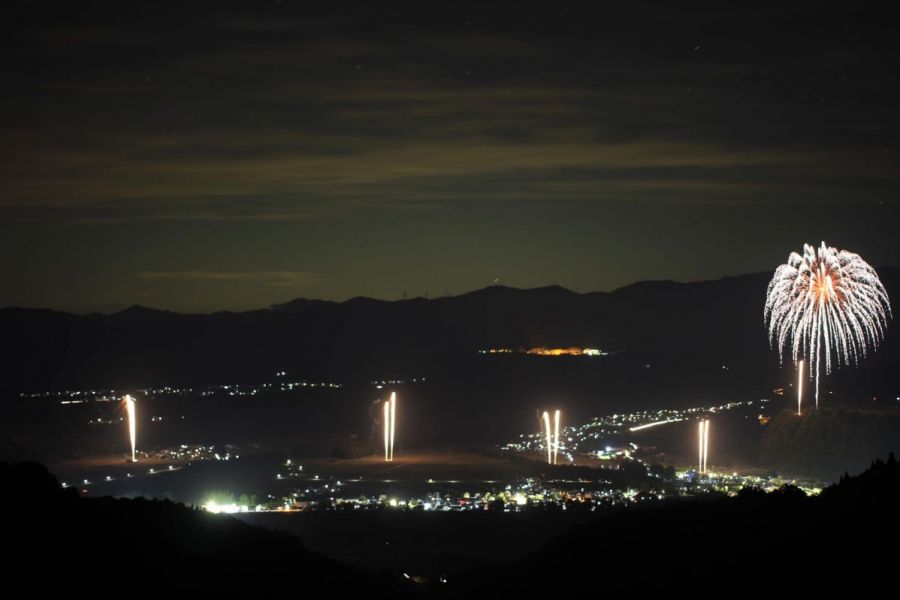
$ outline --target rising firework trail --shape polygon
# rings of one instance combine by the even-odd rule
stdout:
[[[798,370],[797,368],[798,376],[797,399],[797,413],[799,417],[801,413],[803,386],[804,360],[800,360],[798,364]]]
[[[703,431],[704,427],[703,425],[704,421],[698,421],[698,472],[701,473],[703,472]]]
[[[705,474],[708,470],[708,460],[709,438],[709,420],[705,420],[704,431],[703,458],[703,468]]]
[[[123,399],[125,406],[128,418],[129,433],[131,450],[131,462],[136,462],[136,420],[135,401],[130,395],[126,395]]]
[[[393,460],[394,454],[395,431],[396,417],[396,409],[397,401],[396,394],[392,392],[390,403],[390,459]]]
[[[549,465],[558,465],[559,435],[561,414],[561,410],[556,410],[554,414],[554,421],[552,429],[549,412],[544,411],[541,417],[542,427],[543,427],[546,441],[545,445],[547,452],[547,460]]]
[[[709,419],[699,420],[698,427],[698,471],[701,475],[707,472],[708,445],[709,435]]]
[[[553,457],[553,463],[554,465],[558,464],[559,438],[560,426],[560,410],[556,409],[554,417],[554,434]]]
[[[384,438],[385,461],[390,462],[393,460],[394,450],[395,428],[396,420],[396,393],[392,393],[390,399],[384,403],[383,408]]]
[[[778,348],[782,361],[785,348],[789,346],[794,363],[806,358],[808,367],[808,378],[815,378],[815,396],[818,409],[821,363],[824,358],[825,374],[831,373],[832,365],[857,364],[870,348],[876,348],[884,336],[888,319],[891,315],[889,298],[875,270],[857,254],[827,246],[823,241],[818,249],[808,244],[804,245],[803,254],[791,253],[786,264],[778,267],[768,287],[764,316],[768,323],[770,343]]]
[[[385,461],[390,461],[389,450],[389,437],[390,433],[389,429],[390,409],[390,401],[388,401],[383,404],[383,417],[382,421],[384,429],[384,445]]]
[[[546,441],[545,448],[546,446],[548,464],[552,464],[552,444],[551,439],[552,439],[549,413],[546,411],[544,411],[542,417],[542,423],[544,428]]]

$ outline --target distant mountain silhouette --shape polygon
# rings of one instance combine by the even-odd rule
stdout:
[[[180,314],[137,306],[109,315],[91,314],[79,316],[56,311],[9,308],[0,310],[0,345],[4,367],[3,388],[14,391],[79,386],[136,385],[256,381],[288,366],[306,377],[344,379],[375,377],[387,370],[426,371],[489,347],[596,346],[647,362],[661,360],[688,366],[700,362],[740,363],[758,373],[778,363],[769,348],[761,318],[769,272],[695,283],[652,281],[635,283],[612,292],[579,294],[556,285],[526,290],[496,285],[453,297],[384,301],[360,297],[341,302],[299,299],[266,309],[234,313]],[[868,362],[869,366],[898,365],[897,336],[890,330],[884,347]],[[900,298],[900,270],[883,267],[880,274],[891,296]]]
[[[134,305],[123,310],[110,314],[107,318],[111,321],[124,324],[144,322],[178,318],[180,314],[170,311],[166,311],[144,307],[140,305]]]

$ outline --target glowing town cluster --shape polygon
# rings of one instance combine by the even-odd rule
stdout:
[[[538,452],[549,457],[548,449],[561,454],[571,463],[577,454],[584,454],[606,459],[610,454],[618,454],[607,445],[610,438],[620,438],[627,433],[637,432],[646,429],[694,419],[706,419],[715,414],[737,410],[749,410],[763,407],[769,402],[766,398],[755,401],[739,401],[710,406],[703,406],[675,409],[642,410],[629,413],[618,413],[595,418],[586,423],[575,426],[560,427],[560,434],[548,437],[546,424],[549,419],[541,418],[542,427],[540,433],[520,434],[519,439],[500,446],[505,451],[527,454]],[[630,452],[626,447],[622,452]]]

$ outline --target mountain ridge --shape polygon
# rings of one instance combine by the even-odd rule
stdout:
[[[326,306],[343,305],[364,302],[387,304],[422,301],[433,302],[501,293],[513,294],[526,293],[553,293],[563,295],[587,297],[608,296],[633,288],[663,285],[673,287],[683,287],[713,283],[725,280],[759,277],[766,274],[765,271],[745,274],[724,276],[719,278],[690,281],[680,281],[668,279],[652,279],[636,281],[613,289],[609,291],[597,290],[578,292],[557,284],[529,287],[520,287],[497,284],[490,285],[454,295],[431,297],[418,296],[400,299],[384,299],[361,295],[355,296],[342,300],[331,300],[316,298],[299,297],[265,307],[253,308],[242,310],[220,310],[208,312],[185,312],[136,304],[108,313],[93,311],[83,313],[47,307],[29,307],[15,305],[0,307],[0,311],[41,311],[65,314],[75,316],[100,316],[104,317],[142,315],[172,315],[189,316],[227,314],[241,314],[289,308],[293,305]]]
[[[289,310],[298,307],[313,307],[351,305],[364,303],[377,304],[395,304],[421,301],[430,302],[445,301],[449,299],[467,298],[502,294],[515,295],[525,293],[542,293],[584,297],[612,296],[636,290],[668,288],[686,288],[723,282],[771,277],[771,273],[766,271],[728,275],[717,278],[688,281],[681,281],[670,279],[650,279],[636,281],[607,291],[601,290],[578,292],[557,284],[551,284],[533,287],[518,287],[501,284],[490,285],[454,295],[448,295],[429,298],[421,296],[399,299],[384,299],[361,295],[341,300],[331,300],[316,298],[299,297],[265,307],[253,308],[242,310],[220,310],[208,312],[183,312],[134,304],[123,309],[108,313],[94,311],[82,313],[53,308],[14,306],[0,307],[0,311],[42,311],[82,317],[89,316],[127,318],[169,315],[190,316],[235,315],[265,311]],[[896,278],[900,272],[900,267],[884,266],[875,270],[879,273],[885,272]]]
[[[390,373],[429,373],[470,368],[459,361],[490,347],[578,346],[603,348],[639,364],[667,363],[677,368],[729,363],[760,373],[778,368],[763,323],[763,306],[770,273],[753,273],[699,282],[645,281],[606,292],[578,293],[559,286],[522,289],[496,285],[455,296],[388,301],[359,297],[340,302],[302,299],[251,311],[183,314],[135,305],[111,315],[93,314],[81,315],[45,309],[0,308],[0,361],[5,370],[0,389],[21,391],[80,385],[108,385],[120,382],[136,385],[260,380],[293,364],[292,374],[318,379],[366,380]],[[890,327],[884,344],[867,364],[900,365],[900,348]],[[900,269],[884,268],[880,276],[890,296],[900,296]]]

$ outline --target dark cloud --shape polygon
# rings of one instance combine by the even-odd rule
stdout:
[[[136,277],[149,280],[182,280],[204,282],[222,282],[226,283],[247,282],[280,287],[291,287],[306,283],[310,280],[309,273],[288,271],[236,272],[232,271],[222,272],[194,270],[186,271],[164,272],[140,272],[135,274]]]
[[[643,277],[701,278],[764,268],[801,243],[821,236],[854,247],[875,262],[900,262],[900,248],[881,233],[898,211],[898,18],[891,4],[870,3],[863,9],[818,3],[672,5],[654,2],[557,6],[553,4],[415,3],[156,3],[138,6],[110,2],[63,4],[35,2],[14,5],[2,57],[7,91],[0,100],[0,122],[6,142],[0,152],[0,225],[6,233],[0,261],[6,292],[0,303],[84,307],[101,286],[124,302],[152,292],[163,308],[245,308],[286,300],[250,274],[331,273],[303,283],[303,294],[330,297],[478,287],[498,277],[519,286],[559,283],[578,289],[609,288]],[[244,274],[241,284],[261,284],[233,305],[220,298],[216,277],[193,277],[190,294],[170,285],[177,274]],[[745,247],[752,258],[730,259],[718,253],[722,236]],[[89,273],[63,295],[55,285],[73,270]],[[667,246],[665,261],[642,254],[659,243]],[[615,254],[615,266],[594,257]],[[120,256],[104,257],[111,243]],[[171,277],[132,277],[133,272]]]

